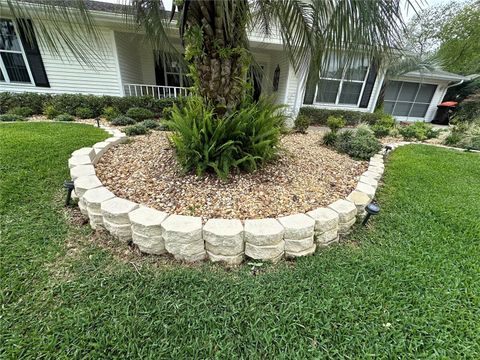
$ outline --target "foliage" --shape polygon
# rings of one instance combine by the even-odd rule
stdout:
[[[135,120],[129,117],[124,115],[120,115],[112,120],[111,123],[112,125],[119,126],[133,125],[137,122]]]
[[[53,119],[57,116],[60,115],[60,112],[56,109],[54,105],[46,105],[44,108],[43,113],[47,118],[48,119]]]
[[[175,148],[178,159],[185,171],[194,171],[199,177],[208,172],[213,172],[222,179],[226,179],[231,172],[235,170],[253,171],[276,156],[278,151],[281,130],[285,119],[284,115],[279,111],[281,107],[274,105],[271,99],[262,98],[257,102],[245,102],[241,109],[219,118],[215,116],[213,107],[204,103],[201,98],[192,96],[187,100],[183,110],[174,105],[172,113],[172,119],[166,122],[167,126],[175,132],[170,139]]]
[[[112,121],[115,118],[121,115],[117,108],[110,106],[108,106],[104,108],[102,112],[102,116],[108,121]]]
[[[140,123],[142,125],[148,129],[155,129],[159,128],[160,124],[157,120],[151,119],[147,119]]]
[[[29,107],[24,106],[22,107],[15,107],[10,109],[7,113],[10,114],[18,115],[22,117],[31,117],[29,116],[33,115],[33,110]]]
[[[248,265],[228,269],[210,264],[183,266],[155,256],[142,257],[124,246],[108,245],[88,228],[71,221],[59,198],[69,156],[75,150],[106,139],[106,132],[92,126],[50,123],[1,124],[0,137],[0,158],[4,171],[0,185],[0,199],[2,295],[2,339],[0,353],[6,359],[64,358],[101,358],[107,356],[127,359],[146,358],[230,358],[235,354],[246,359],[265,358],[338,358],[347,353],[351,359],[362,359],[368,354],[384,354],[391,358],[428,358],[435,354],[447,359],[476,359],[480,351],[480,334],[477,330],[479,294],[478,230],[480,155],[418,145],[403,146],[389,155],[386,174],[376,196],[382,208],[381,214],[369,220],[371,227],[357,227],[344,244],[318,250],[317,255],[252,270]],[[70,256],[73,238],[75,242],[75,256]]]
[[[400,134],[404,137],[405,140],[411,140],[415,139],[421,141],[428,139],[434,138],[438,136],[438,131],[434,130],[431,124],[423,122],[415,122],[414,124],[401,126],[399,129]]]
[[[339,133],[335,146],[338,151],[347,154],[352,157],[358,159],[367,160],[381,150],[382,146],[371,131],[366,129],[357,129],[356,131],[348,130]]]
[[[99,96],[79,94],[54,94],[18,93],[0,92],[0,113],[4,113],[13,108],[18,107],[30,107],[34,114],[42,114],[44,109],[48,106],[52,106],[60,113],[67,113],[75,116],[77,108],[89,108],[93,113],[93,117],[101,116],[105,108],[110,107],[117,109],[120,113],[124,113],[129,109],[133,107],[139,107],[147,109],[153,112],[155,116],[162,116],[164,109],[172,106],[174,103],[180,106],[183,100],[180,98],[173,98],[157,99],[149,96],[139,97],[132,96],[126,97],[104,96]]]
[[[375,137],[380,138],[387,136],[388,136],[395,125],[395,119],[392,115],[384,113],[383,114],[382,112],[381,117],[377,123],[371,126],[371,130],[372,130],[375,136]]]
[[[332,131],[327,131],[322,137],[322,144],[324,144],[326,146],[330,146],[330,147],[335,145],[337,138],[337,133]]]
[[[459,123],[454,126],[450,134],[445,138],[444,143],[447,145],[454,146],[467,149],[480,150],[480,121],[477,121],[469,123]]]
[[[307,130],[310,125],[310,118],[305,115],[298,115],[295,120],[294,125],[294,129],[299,132],[302,133],[306,133]]]
[[[443,62],[443,67],[445,70],[466,75],[476,73],[480,73],[480,8],[478,0],[474,0],[464,5],[458,13],[451,19],[443,24],[439,36],[441,44],[438,50],[438,56]]]
[[[327,121],[328,117],[332,116],[337,117],[342,117],[346,122],[346,126],[355,126],[361,123],[367,123],[372,125],[379,121],[382,117],[381,113],[372,113],[355,111],[341,110],[334,110],[322,109],[310,106],[305,106],[301,108],[298,114],[308,116],[312,125],[327,125]]]
[[[332,132],[336,132],[340,129],[346,126],[346,121],[341,116],[337,117],[333,116],[329,116],[327,119],[327,125],[330,129]]]
[[[460,104],[460,108],[457,115],[456,119],[459,119],[465,121],[474,121],[480,119],[480,90],[469,96]]]
[[[138,107],[129,108],[125,115],[127,116],[137,121],[137,122],[145,120],[154,117],[154,113],[151,111],[147,109]]]
[[[12,122],[20,121],[24,121],[28,120],[24,117],[20,115],[7,113],[8,114],[4,114],[0,115],[0,122]]]
[[[55,121],[66,122],[70,122],[75,121],[75,117],[69,114],[64,113],[59,115],[54,118]]]
[[[149,132],[149,128],[148,128],[144,125],[140,123],[134,125],[128,126],[124,129],[125,134],[129,136],[143,135]]]
[[[86,107],[78,107],[77,109],[76,107],[75,114],[76,116],[81,119],[90,119],[94,117],[93,115],[93,111],[90,108]]]

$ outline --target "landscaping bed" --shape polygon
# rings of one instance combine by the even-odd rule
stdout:
[[[306,212],[329,204],[340,198],[344,198],[356,187],[359,177],[367,168],[367,163],[354,160],[347,156],[321,146],[318,133],[285,135],[281,142],[283,150],[278,160],[251,174],[235,174],[227,181],[223,181],[214,176],[207,176],[200,178],[192,174],[183,174],[174,155],[174,151],[168,141],[166,132],[153,132],[149,135],[136,137],[131,142],[114,147],[103,156],[96,167],[97,175],[104,185],[118,196],[170,213],[195,216],[200,216],[204,219],[221,217],[240,219],[274,217]]]

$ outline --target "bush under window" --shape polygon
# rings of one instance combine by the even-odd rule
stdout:
[[[367,160],[381,150],[382,146],[371,130],[360,128],[355,131],[353,130],[346,130],[339,133],[335,143],[335,147],[339,152],[347,154],[353,158],[364,160]]]
[[[340,110],[333,110],[317,108],[312,106],[305,106],[301,108],[298,114],[308,116],[312,125],[326,125],[328,117],[333,116],[338,117],[342,117],[346,122],[346,126],[353,126],[357,125],[361,123],[367,123],[371,125],[375,124],[382,118],[383,114],[378,112],[372,113],[356,111]]]
[[[94,117],[93,111],[90,108],[86,107],[80,107],[76,109],[75,114],[75,115],[81,119],[90,119]]]
[[[33,110],[29,107],[24,106],[22,107],[17,107],[11,108],[8,112],[8,114],[12,114],[17,115],[23,117],[29,117],[33,115]]]
[[[154,113],[151,111],[147,109],[138,107],[132,107],[134,108],[130,108],[126,113],[126,117],[127,116],[139,122],[154,117]]]

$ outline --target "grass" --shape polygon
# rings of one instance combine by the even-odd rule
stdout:
[[[409,146],[396,150],[390,157],[383,186],[377,196],[383,210],[371,223],[371,228],[357,230],[347,243],[324,250],[315,256],[266,268],[255,277],[248,265],[231,271],[209,264],[194,267],[154,265],[144,261],[135,267],[92,239],[88,227],[72,226],[65,218],[61,185],[68,175],[66,162],[71,151],[103,139],[105,135],[99,129],[73,124],[22,123],[0,125],[0,151],[1,279],[0,358],[352,358],[480,358],[480,155],[424,146]]]

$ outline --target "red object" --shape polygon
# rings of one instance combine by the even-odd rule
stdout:
[[[443,106],[454,107],[458,105],[458,102],[452,101],[445,101],[447,102],[443,102],[438,106]]]

